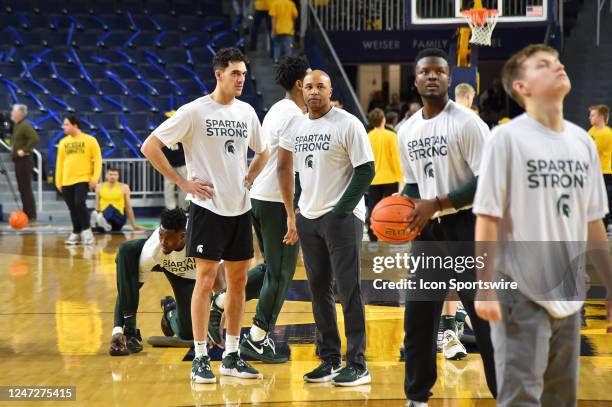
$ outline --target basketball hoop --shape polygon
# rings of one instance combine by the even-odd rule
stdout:
[[[471,30],[471,37],[469,42],[474,44],[490,46],[492,34],[498,19],[499,11],[495,9],[474,8],[476,9],[463,10],[461,13],[466,20]]]

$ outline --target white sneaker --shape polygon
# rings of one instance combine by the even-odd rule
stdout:
[[[467,356],[467,352],[465,348],[458,338],[456,333],[451,330],[446,330],[444,333],[444,338],[442,346],[442,352],[445,359],[454,360],[459,360]]]
[[[408,400],[406,407],[428,407],[428,403],[426,402],[420,402]]]
[[[95,239],[91,230],[92,229],[88,229],[86,230],[81,232],[81,241],[83,245],[92,245],[95,243]]]
[[[65,240],[65,244],[68,245],[76,245],[80,242],[81,238],[80,234],[72,233],[71,233],[68,238],[68,239]]]
[[[98,212],[98,226],[100,226],[106,232],[110,232],[113,228],[110,223],[109,224],[102,212]]]

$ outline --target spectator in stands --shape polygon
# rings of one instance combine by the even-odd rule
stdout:
[[[385,128],[388,130],[395,132],[395,127],[398,123],[399,117],[398,113],[395,111],[388,111],[385,116],[385,123],[386,121]]]
[[[36,222],[37,217],[35,201],[32,189],[32,177],[34,166],[34,162],[31,154],[39,140],[39,138],[35,130],[26,120],[28,112],[27,106],[22,104],[17,104],[13,106],[11,114],[11,119],[14,123],[11,143],[12,149],[12,157],[15,167],[15,172],[23,210],[29,218],[29,224]]]
[[[343,109],[344,107],[343,103],[341,99],[337,98],[338,99],[331,100],[331,106],[339,109]]]
[[[386,107],[385,111],[388,112],[393,111],[399,114],[400,112],[401,107],[400,98],[398,93],[393,93],[390,98],[390,102]]]
[[[403,119],[395,126],[395,132],[398,132],[402,125],[414,114],[420,109],[421,109],[421,104],[417,102],[411,102],[408,106],[407,110],[405,111]]]
[[[292,43],[295,27],[295,21],[298,16],[298,11],[295,4],[292,0],[275,0],[270,4],[269,13],[271,19],[273,47],[273,55],[274,63],[278,65],[281,55],[281,51],[286,56],[292,56]]]
[[[386,121],[384,110],[377,108],[368,113],[368,120],[373,129],[367,134],[373,151],[375,167],[375,176],[367,193],[367,203],[368,209],[366,219],[370,241],[377,241],[377,237],[370,228],[370,219],[371,213],[376,204],[382,199],[399,191],[399,183],[402,179],[402,172],[400,164],[397,134],[385,128]]]
[[[468,83],[459,83],[455,88],[455,102],[462,106],[472,110],[473,105],[473,101],[476,94],[475,89]]]
[[[375,108],[379,108],[383,110],[385,109],[385,105],[383,97],[383,92],[381,91],[375,91],[373,95],[371,100],[368,106],[368,110],[369,112],[375,109]]]
[[[133,229],[134,230],[146,230],[146,228],[137,225],[131,203],[131,194],[130,187],[126,184],[119,182],[119,171],[115,168],[110,167],[106,169],[105,182],[96,186],[96,210],[91,212],[90,225],[94,231],[103,233],[113,231],[120,231],[128,219]]]
[[[55,183],[58,190],[62,195],[69,209],[73,228],[72,232],[65,242],[68,246],[80,243],[87,245],[95,244],[95,240],[89,224],[89,218],[86,204],[87,194],[89,190],[95,191],[101,173],[102,161],[100,146],[95,138],[80,131],[80,120],[75,116],[67,116],[63,122],[63,128],[66,136],[60,140],[58,149],[55,176]]]
[[[167,178],[164,178],[164,200],[166,208],[170,210],[174,209],[178,206],[185,210],[188,208],[188,202],[186,199],[186,193],[185,193]],[[171,165],[183,178],[188,179],[187,170],[185,162],[185,157],[182,143],[177,143],[171,148],[163,147],[162,150]],[[178,204],[176,198],[177,190],[178,188]]]
[[[495,126],[501,118],[507,116],[506,111],[506,95],[500,80],[496,79],[488,89],[480,95],[480,115],[483,121],[490,127]]]
[[[269,13],[269,4],[271,0],[255,0],[255,7],[253,24],[251,28],[251,39],[250,48],[253,52],[257,49],[258,37],[258,31],[263,20],[266,32],[266,49],[269,50],[270,46],[271,23],[271,19]]]
[[[597,147],[604,179],[607,191],[608,199],[608,206],[610,210],[604,223],[607,227],[607,232],[612,232],[612,216],[610,212],[612,212],[612,129],[608,126],[609,114],[609,108],[605,105],[595,105],[589,107],[589,118],[592,126],[588,132],[593,139]]]

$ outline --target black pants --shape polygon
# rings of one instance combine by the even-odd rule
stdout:
[[[606,217],[605,221],[605,225],[612,225],[612,174],[604,174],[604,181],[606,186],[608,199],[608,207],[609,211]]]
[[[371,229],[370,226],[370,220],[371,214],[374,208],[382,199],[392,195],[394,193],[398,193],[398,183],[390,183],[392,184],[387,184],[371,185],[368,190],[367,195],[367,209],[366,224],[368,227],[368,234],[370,241],[377,241],[378,239]]]
[[[89,219],[86,203],[89,186],[87,182],[82,182],[71,185],[62,187],[62,195],[69,209],[71,220],[73,227],[73,233],[79,233],[90,228]]]
[[[251,30],[251,41],[250,46],[251,50],[257,50],[257,41],[259,28],[263,20],[265,24],[266,34],[266,41],[270,42],[271,26],[271,18],[269,15],[267,10],[261,11],[255,10],[253,24]]]
[[[420,292],[408,291],[404,320],[405,374],[404,388],[409,400],[426,402],[432,394],[430,390],[437,380],[437,358],[436,339],[444,300],[448,290]],[[465,210],[453,215],[444,216],[439,223],[437,220],[430,221],[412,245],[413,255],[456,256],[474,255],[473,248],[475,218],[471,211]],[[474,307],[474,292],[461,290],[458,294],[470,318],[483,363],[488,387],[494,397],[497,395],[496,388],[494,355],[490,337],[490,328],[488,322],[481,320],[476,314]],[[452,271],[445,273],[435,270],[425,270],[415,276],[427,280],[448,281],[450,277],[459,280],[475,280],[475,269],[459,273]],[[427,295],[428,297],[416,297],[420,295]]]
[[[23,157],[14,157],[13,159],[15,166],[15,170],[18,187],[22,203],[23,210],[31,221],[35,221],[37,217],[35,201],[32,189],[32,178],[34,166],[34,162],[32,156],[25,156]]]
[[[333,213],[329,213],[317,219],[308,219],[298,214],[297,227],[302,249],[312,301],[313,314],[319,335],[318,341],[321,359],[341,361],[341,342],[338,331],[334,292],[331,283],[335,280],[343,311],[347,346],[346,363],[361,369],[366,367],[364,352],[366,345],[365,314],[361,290],[360,261],[360,253],[363,230],[363,223],[353,215],[342,217]]]

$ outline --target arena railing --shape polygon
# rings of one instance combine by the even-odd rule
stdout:
[[[320,21],[325,30],[332,31],[395,30],[405,30],[406,0],[371,0],[353,1],[331,0],[309,0],[309,4],[315,14]]]
[[[103,160],[103,166],[101,176],[102,183],[107,168],[113,168],[119,171],[120,176],[119,181],[127,184],[130,188],[132,197],[137,198],[146,198],[154,196],[159,196],[163,194],[164,180],[162,175],[151,165],[147,159],[141,158],[107,158]]]
[[[36,190],[37,198],[37,211],[42,213],[43,209],[43,195],[42,172],[42,157],[41,153],[37,150],[33,148],[33,154],[36,159],[36,165],[34,169],[34,173],[36,174],[37,186]],[[6,150],[10,153],[12,150],[10,146],[0,139],[0,145]]]

